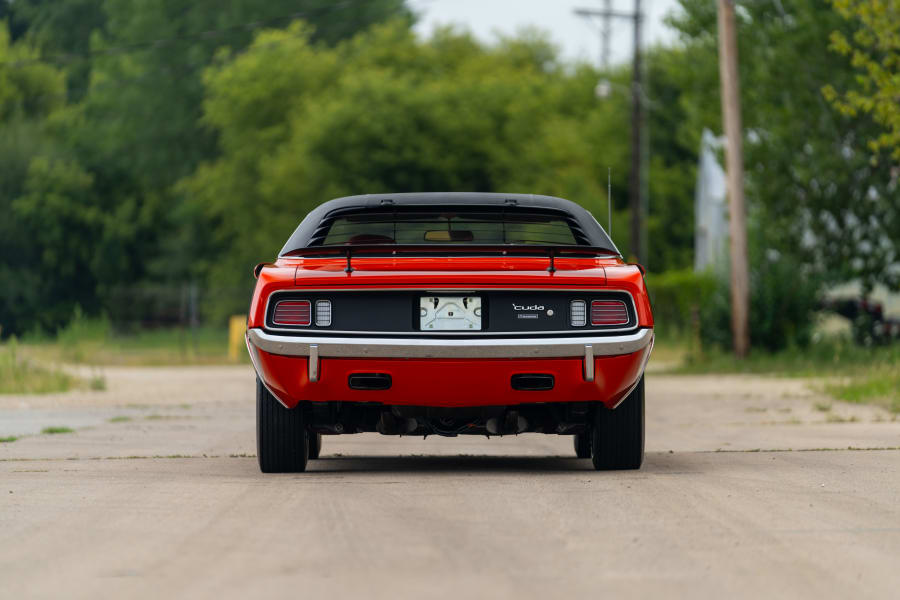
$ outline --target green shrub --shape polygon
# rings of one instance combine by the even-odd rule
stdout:
[[[810,342],[814,325],[814,315],[821,286],[820,279],[792,257],[775,252],[758,251],[751,247],[750,274],[750,342],[752,347],[775,351],[794,346],[805,347]],[[727,349],[732,347],[730,286],[728,272],[716,278],[714,290],[700,312],[701,336],[704,343]]]
[[[12,336],[6,344],[0,346],[0,394],[5,393],[17,394],[28,393],[35,393],[40,394],[66,391],[73,385],[74,378],[56,369],[51,369],[35,364],[19,355],[16,338]]]
[[[111,326],[109,320],[105,316],[100,318],[88,318],[83,312],[80,306],[76,306],[72,318],[65,327],[61,328],[57,333],[57,341],[64,346],[74,346],[85,341],[96,341],[101,342],[107,340],[111,332]]]
[[[708,303],[716,287],[716,280],[710,271],[699,273],[686,269],[654,274],[648,274],[646,278],[654,315],[655,328],[661,337],[674,337],[690,335],[703,306]]]
[[[79,306],[76,306],[72,318],[67,325],[57,332],[57,338],[61,351],[61,355],[64,360],[77,363],[90,362],[90,358],[97,352],[99,348],[108,342],[111,335],[111,325],[107,317],[93,318],[86,317]]]

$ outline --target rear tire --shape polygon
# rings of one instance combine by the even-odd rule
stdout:
[[[322,433],[307,433],[309,446],[308,459],[318,459],[320,455],[322,444]]]
[[[307,463],[309,448],[308,436],[301,408],[288,409],[280,404],[257,377],[257,451],[259,466],[263,473],[304,472]]]
[[[590,458],[591,454],[592,438],[591,431],[587,430],[586,432],[573,435],[575,453],[578,458],[583,459]]]
[[[616,470],[639,469],[642,463],[644,452],[644,408],[645,404],[644,379],[643,374],[636,387],[616,409],[610,410],[600,407],[596,410],[592,438],[592,454],[593,464],[596,470]]]

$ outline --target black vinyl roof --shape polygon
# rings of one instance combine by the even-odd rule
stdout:
[[[428,193],[373,194],[342,197],[325,202],[309,212],[290,237],[280,252],[280,256],[308,247],[321,244],[321,230],[329,225],[334,217],[345,214],[370,211],[377,212],[394,209],[411,209],[420,208],[431,209],[456,207],[462,210],[499,209],[512,213],[518,211],[531,213],[535,212],[556,213],[567,220],[578,238],[578,245],[604,249],[620,254],[610,238],[589,211],[574,202],[557,197],[525,194],[482,193],[469,192],[438,192]]]

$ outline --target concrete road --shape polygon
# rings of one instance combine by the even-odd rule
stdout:
[[[533,598],[611,594],[621,597],[897,598],[900,583],[900,421],[873,407],[832,404],[802,381],[745,377],[680,377],[648,375],[647,459],[641,472],[598,473],[573,456],[570,437],[530,435],[489,440],[475,437],[413,439],[363,435],[325,438],[323,458],[312,462],[307,474],[275,476],[259,474],[254,454],[253,379],[248,367],[107,369],[108,391],[39,396],[0,396],[0,435],[26,434],[16,442],[0,444],[0,598],[192,597]],[[48,425],[73,427],[76,433],[43,436],[36,433]]]

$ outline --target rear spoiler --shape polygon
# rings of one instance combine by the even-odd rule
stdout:
[[[347,264],[345,272],[352,272],[351,256],[368,253],[396,255],[398,253],[420,253],[427,254],[452,252],[456,253],[497,254],[505,255],[514,254],[549,256],[550,262],[547,271],[556,272],[554,260],[557,256],[572,255],[595,256],[599,255],[612,256],[621,256],[616,250],[604,247],[571,245],[543,245],[501,244],[493,245],[471,244],[365,244],[355,245],[348,244],[344,245],[326,245],[297,248],[281,255],[283,257],[301,257],[334,254],[345,255]]]

